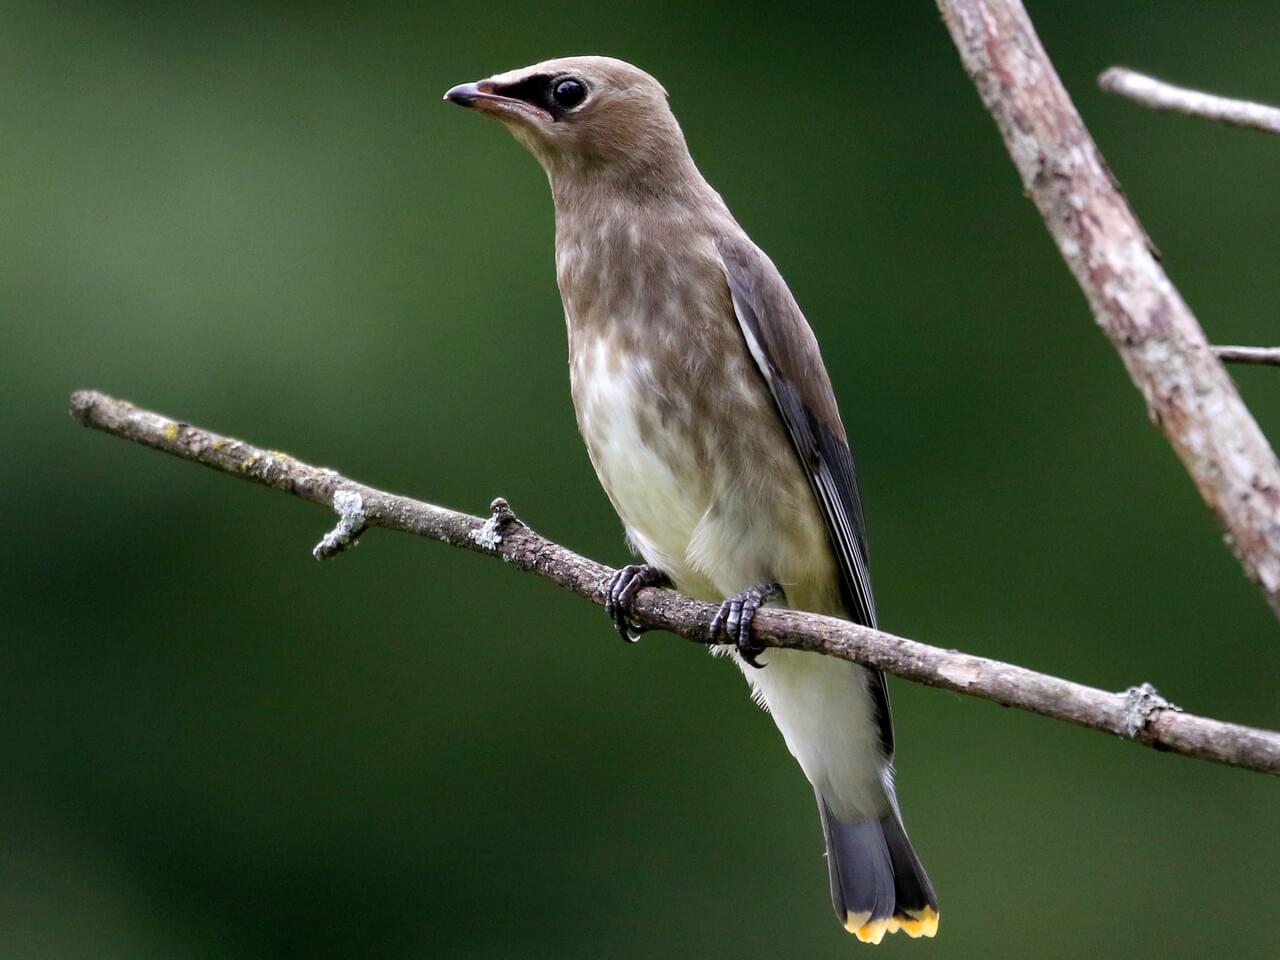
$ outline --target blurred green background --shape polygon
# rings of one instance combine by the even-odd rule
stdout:
[[[623,561],[622,536],[575,434],[553,269],[551,205],[542,172],[498,126],[439,102],[446,86],[558,54],[607,53],[640,63],[664,81],[702,169],[787,277],[822,341],[864,478],[879,606],[888,630],[1116,689],[1147,679],[1188,710],[1280,728],[1278,632],[1089,315],[1028,201],[930,3],[424,4],[13,2],[0,2],[0,175],[4,549],[0,751],[0,958],[841,957],[864,950],[832,922],[813,795],[733,668],[668,635],[624,647],[596,608],[490,560],[384,532],[323,566],[308,551],[332,520],[317,508],[73,426],[64,413],[69,391],[91,386],[409,494],[479,513],[499,493],[539,530],[605,562]],[[911,832],[941,894],[944,921],[935,943],[888,939],[879,954],[939,957],[1275,957],[1280,800],[1275,779],[1177,758],[990,704],[894,681],[901,794]],[[1280,140],[1142,110],[1096,91],[1095,73],[1116,62],[1224,92],[1280,103],[1280,12],[1272,1],[1032,3],[1042,39],[1183,292],[1217,342],[1273,343],[1280,339]],[[1263,429],[1280,436],[1280,371],[1233,370]]]

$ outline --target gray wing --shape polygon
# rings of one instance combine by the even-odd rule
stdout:
[[[767,384],[820,509],[839,570],[841,593],[850,620],[873,628],[877,625],[874,599],[871,587],[864,518],[853,462],[828,375],[815,338],[782,277],[767,256],[744,237],[726,237],[716,241],[736,316],[749,350]],[[872,670],[871,692],[876,701],[882,746],[887,756],[893,755],[893,734],[886,679],[880,671]]]

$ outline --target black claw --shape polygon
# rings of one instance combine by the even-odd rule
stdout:
[[[755,614],[761,605],[781,592],[780,586],[775,582],[766,582],[752,587],[728,599],[720,606],[709,627],[712,641],[719,642],[724,639],[734,643],[742,660],[757,669],[763,669],[766,665],[758,661],[758,657],[767,648],[754,637],[752,626]]]
[[[604,595],[604,607],[616,630],[625,642],[635,643],[644,632],[644,628],[635,623],[628,615],[630,606],[639,590],[647,586],[653,586],[669,582],[666,576],[658,567],[646,565],[628,565],[616,571],[605,586]]]

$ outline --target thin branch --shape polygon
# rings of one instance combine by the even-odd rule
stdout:
[[[1101,89],[1130,99],[1151,109],[1201,118],[1280,135],[1280,108],[1249,101],[1228,98],[1170,84],[1123,67],[1112,67],[1102,73],[1097,80]]]
[[[1280,347],[1228,346],[1229,345],[1213,346],[1214,353],[1224,362],[1261,365],[1280,365]]]
[[[756,634],[765,645],[811,651],[874,667],[915,682],[959,692],[1120,736],[1155,748],[1268,773],[1280,773],[1280,734],[1191,715],[1164,700],[1146,683],[1120,693],[1110,693],[998,661],[938,648],[833,618],[786,610],[764,609],[755,620]],[[81,391],[71,397],[71,413],[80,423],[327,506],[339,513],[339,525],[315,550],[318,558],[339,552],[368,526],[403,531],[497,557],[601,605],[604,585],[614,571],[542,537],[516,518],[504,500],[494,500],[489,519],[471,516],[362,485],[331,470],[314,467],[279,451],[269,451],[145,410],[97,392]],[[638,594],[634,607],[636,621],[649,628],[668,630],[698,643],[709,643],[708,626],[716,608],[666,589],[646,588]]]
[[[1001,133],[1028,195],[1034,201],[1056,245],[1085,295],[1099,326],[1112,342],[1146,402],[1150,417],[1163,431],[1210,508],[1217,515],[1246,574],[1260,584],[1273,611],[1280,617],[1280,463],[1209,345],[1198,322],[1153,255],[1147,239],[1047,57],[1020,0],[936,0],[966,69]]]

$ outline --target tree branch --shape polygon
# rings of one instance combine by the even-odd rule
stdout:
[[[1125,97],[1151,109],[1207,119],[1280,135],[1280,108],[1248,101],[1227,98],[1173,85],[1123,67],[1112,67],[1102,73],[1097,80],[1101,89]]]
[[[1215,353],[1222,362],[1263,365],[1280,365],[1280,347],[1231,346],[1223,345],[1212,347]]]
[[[1210,508],[1217,515],[1246,574],[1260,584],[1273,611],[1280,617],[1280,463],[1209,345],[1198,322],[1156,260],[1147,239],[1045,53],[1020,0],[936,0],[966,68],[997,125],[1025,187],[1086,298],[1101,329],[1109,337],[1146,402],[1149,415],[1163,431]]]
[[[962,693],[1110,733],[1159,749],[1268,773],[1280,773],[1280,734],[1195,716],[1165,701],[1146,683],[1120,693],[1110,693],[1009,664],[931,646],[840,620],[801,612],[763,608],[754,620],[756,636],[767,645],[815,652],[874,667],[909,680]],[[149,411],[93,391],[79,391],[71,397],[71,415],[82,424],[334,508],[340,523],[313,551],[319,559],[340,552],[369,526],[413,533],[468,550],[495,556],[601,605],[604,586],[614,571],[544,538],[517,519],[503,499],[494,500],[490,518],[475,517],[372,488],[276,451],[267,451]],[[647,628],[669,630],[697,643],[710,643],[708,627],[716,607],[665,589],[647,588],[639,592],[634,607],[635,619]]]

